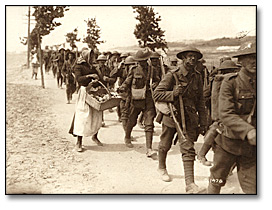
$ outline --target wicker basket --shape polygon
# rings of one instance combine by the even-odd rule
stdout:
[[[111,108],[116,107],[120,104],[121,98],[122,97],[112,98],[110,92],[106,86],[102,83],[98,81],[106,90],[110,97],[107,101],[102,102],[98,102],[95,98],[88,94],[87,93],[86,101],[90,106],[99,111],[103,111]]]

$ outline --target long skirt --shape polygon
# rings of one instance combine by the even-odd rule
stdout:
[[[75,107],[75,112],[74,116],[69,133],[75,136],[81,136],[85,137],[92,136],[98,132],[102,125],[102,118],[103,112],[95,109],[89,106],[86,102],[86,95],[87,97],[86,87],[81,86],[78,93],[78,96]]]

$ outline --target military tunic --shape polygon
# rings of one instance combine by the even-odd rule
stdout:
[[[224,186],[231,166],[235,163],[237,164],[238,177],[242,190],[246,193],[252,194],[256,193],[256,147],[249,144],[246,136],[250,130],[256,128],[256,105],[254,108],[254,103],[256,103],[256,82],[254,78],[252,78],[246,70],[242,68],[238,74],[224,79],[221,86],[219,98],[219,117],[224,126],[223,134],[218,136],[215,141],[216,145],[214,151],[214,165],[211,169],[210,184],[217,186]],[[248,115],[254,111],[251,121],[247,121]]]
[[[203,87],[201,75],[195,70],[187,72],[184,66],[182,65],[177,69],[169,71],[165,76],[154,91],[154,97],[156,101],[161,102],[169,102],[173,103],[178,113],[177,116],[177,120],[181,123],[181,118],[179,102],[178,98],[174,98],[173,89],[176,84],[173,74],[174,72],[176,74],[180,84],[182,85],[184,89],[189,85],[188,90],[184,93],[183,98],[185,116],[185,120],[187,131],[188,141],[179,146],[182,154],[183,161],[189,161],[195,159],[194,141],[196,141],[198,137],[198,126],[206,126],[206,114],[204,105],[203,92]],[[162,131],[161,140],[159,145],[159,149],[165,153],[167,153],[171,147],[174,136],[176,132],[175,125],[173,119],[168,115],[163,115],[162,122]],[[165,163],[159,167],[166,168]]]
[[[121,94],[122,99],[120,102],[120,108],[119,106],[120,112],[120,117],[123,122],[128,120],[130,109],[131,98],[131,94],[129,90],[127,90],[127,91]],[[118,67],[111,71],[110,76],[111,78],[115,78],[119,77],[118,86],[121,86],[126,79],[128,75],[128,72],[134,67],[131,65],[123,65],[120,67]]]
[[[130,111],[129,118],[126,131],[126,136],[129,136],[131,132],[133,127],[137,124],[137,119],[139,114],[143,111],[145,119],[145,132],[148,132],[153,133],[154,125],[154,119],[156,115],[156,113],[154,103],[152,96],[150,84],[151,72],[151,68],[146,67],[148,68],[145,69],[139,65],[135,66],[133,66],[129,72],[127,79],[123,82],[122,87],[127,90],[138,89],[136,90],[142,89],[143,91],[143,98],[141,99],[135,99],[132,92],[132,96],[131,109]],[[156,79],[153,74],[152,82],[154,83],[159,82],[157,77]]]

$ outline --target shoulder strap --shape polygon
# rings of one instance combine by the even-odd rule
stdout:
[[[186,87],[181,95],[182,97],[184,95],[189,88],[192,82],[192,79],[191,79]],[[179,86],[179,81],[175,72],[174,71],[170,71],[173,75],[177,86],[178,84]]]

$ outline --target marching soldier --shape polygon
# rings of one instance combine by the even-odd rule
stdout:
[[[178,60],[176,59],[178,58],[173,57],[171,57],[170,60],[170,68],[172,68],[175,67],[173,68],[177,67]]]
[[[73,52],[69,52],[68,55],[68,60],[64,62],[62,70],[62,74],[64,75],[66,87],[67,101],[68,104],[70,104],[70,102],[72,99],[72,94],[75,92],[76,86],[74,75],[74,67],[76,64],[75,54]]]
[[[206,190],[197,186],[194,182],[194,165],[195,155],[194,142],[196,142],[199,134],[204,134],[206,130],[206,116],[203,95],[203,87],[201,75],[196,69],[197,61],[202,58],[202,54],[198,49],[191,47],[187,47],[177,54],[177,58],[182,59],[183,63],[176,69],[168,72],[155,90],[154,95],[155,100],[159,102],[167,102],[172,103],[177,111],[177,115],[176,117],[179,124],[183,126],[183,131],[186,137],[186,141],[181,143],[180,144],[180,152],[181,150],[185,177],[186,189],[186,193],[202,193]],[[170,115],[163,114],[162,121],[162,133],[160,137],[159,150],[158,157],[159,155],[159,166],[158,171],[163,181],[171,181],[166,168],[166,161],[167,153],[170,149],[176,132],[177,132],[175,123]],[[180,96],[182,96],[182,101],[184,106],[180,106]],[[184,115],[180,115],[183,111]],[[185,122],[183,125],[182,121]]]
[[[224,79],[221,86],[219,98],[219,118],[224,127],[222,135],[219,135],[215,140],[216,144],[214,150],[214,165],[210,170],[210,179],[208,189],[208,194],[219,194],[222,186],[224,186],[231,167],[236,163],[238,176],[241,188],[245,194],[256,194],[256,45],[252,43],[243,48],[240,49],[238,54],[232,57],[237,58],[242,67],[238,73]]]
[[[115,69],[117,69],[118,73],[119,72],[121,71],[122,72],[126,71],[125,66],[125,60],[128,56],[128,53],[122,53],[120,56],[121,61],[118,65],[118,67],[114,69],[113,71],[117,72],[116,71]],[[121,115],[122,115],[120,106],[121,105],[117,106],[117,110],[118,120],[120,122],[122,122]],[[119,86],[121,85],[119,80]]]
[[[147,157],[151,157],[153,153],[152,150],[152,144],[154,128],[154,120],[156,113],[154,104],[151,92],[152,84],[150,84],[151,77],[153,83],[160,82],[153,78],[151,76],[151,68],[149,68],[147,62],[151,54],[149,50],[145,49],[143,50],[139,50],[133,58],[134,60],[138,62],[138,65],[133,67],[129,72],[127,79],[124,82],[119,89],[120,93],[124,91],[129,90],[131,91],[132,99],[132,103],[128,121],[127,124],[125,134],[125,143],[127,147],[133,147],[131,140],[131,133],[133,128],[137,123],[137,119],[139,114],[143,111],[145,118],[145,127],[146,145],[147,151],[146,153]]]
[[[97,59],[98,64],[97,69],[96,67],[98,73],[99,79],[108,89],[111,89],[111,85],[112,87],[115,82],[116,80],[116,78],[111,78],[110,75],[111,71],[109,67],[105,65],[105,64],[107,60],[105,55],[99,55]],[[103,128],[105,125],[104,119],[103,117],[102,126]]]
[[[123,64],[119,65],[119,68],[114,69],[111,73],[110,76],[111,78],[115,78],[119,77],[118,85],[121,86],[126,79],[130,70],[136,63],[132,56],[128,56]],[[126,127],[128,119],[130,107],[131,98],[131,94],[129,90],[126,91],[120,94],[122,98],[122,99],[120,103],[120,111],[121,115],[120,119],[121,119],[124,130],[126,129]]]
[[[157,52],[155,51],[154,53],[152,50],[150,57],[151,73],[153,76],[153,78],[157,78],[154,80],[157,82],[153,82],[152,90],[153,90],[157,87],[160,80],[161,80],[162,74],[161,66],[160,61],[160,57],[161,55]],[[140,128],[144,129],[144,116],[143,112],[141,112],[137,123]]]

